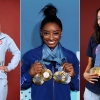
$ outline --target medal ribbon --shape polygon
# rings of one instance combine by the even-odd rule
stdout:
[[[100,67],[100,43],[97,47],[96,57],[94,67]]]
[[[61,44],[60,43],[53,49],[55,50],[51,50],[45,43],[43,46],[42,55],[43,53],[42,59],[43,60],[41,60],[43,64],[48,65],[53,61],[57,62],[56,63],[56,68],[59,70],[63,70],[60,68],[62,64],[66,61],[65,57],[62,52],[61,48]]]

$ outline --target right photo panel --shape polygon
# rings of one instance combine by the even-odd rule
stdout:
[[[85,0],[80,0],[80,62],[80,81],[80,100],[100,100],[100,0],[93,0],[89,1]]]

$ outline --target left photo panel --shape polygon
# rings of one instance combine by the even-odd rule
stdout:
[[[20,100],[20,69],[20,0],[0,0],[0,100]]]

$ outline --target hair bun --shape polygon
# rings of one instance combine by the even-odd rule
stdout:
[[[44,15],[47,17],[57,17],[56,14],[58,10],[57,11],[56,7],[51,4],[46,5],[41,11],[45,14]]]

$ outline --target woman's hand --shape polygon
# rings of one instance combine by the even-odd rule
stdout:
[[[0,70],[3,70],[4,72],[8,72],[8,70],[7,66],[0,66]]]
[[[66,62],[66,64],[65,62],[62,66],[65,73],[66,72],[70,74],[70,76],[75,76],[74,68],[73,68],[72,64]]]
[[[94,83],[99,80],[96,78],[99,78],[98,74],[94,74],[86,72],[83,74],[83,75],[85,79],[89,82],[93,84],[96,84]]]
[[[41,73],[43,68],[43,65],[39,62],[37,62],[33,64],[32,65],[29,71],[30,75],[34,76],[35,75],[38,73]]]

